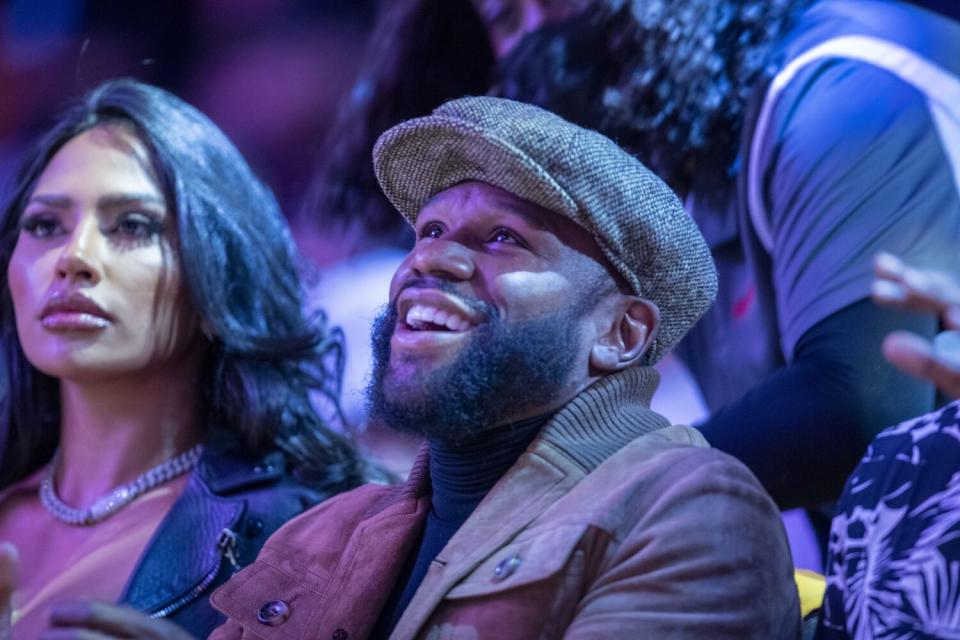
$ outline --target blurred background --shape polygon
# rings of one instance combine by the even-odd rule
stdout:
[[[20,152],[69,100],[77,97],[104,79],[128,75],[167,88],[203,110],[233,139],[261,177],[273,188],[286,212],[295,212],[301,206],[340,100],[355,80],[369,34],[377,14],[378,0],[22,0],[0,0],[0,185],[5,185]],[[960,18],[960,0],[911,0],[916,4]],[[312,259],[323,264],[324,255],[310,255]],[[443,1],[466,4],[465,0]]]
[[[127,0],[0,0],[0,179],[5,186],[22,150],[65,104],[108,77],[129,76],[167,88],[203,110],[232,138],[260,176],[274,189],[286,212],[298,207],[340,97],[353,80],[375,12],[376,0],[164,0],[131,2]]]

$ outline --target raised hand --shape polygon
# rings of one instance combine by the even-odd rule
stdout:
[[[874,268],[876,277],[872,287],[873,298],[877,303],[938,315],[947,330],[938,335],[932,343],[910,332],[893,332],[883,341],[884,354],[891,363],[910,374],[930,380],[951,397],[960,398],[960,279],[940,272],[910,267],[894,256],[882,253],[875,258]]]

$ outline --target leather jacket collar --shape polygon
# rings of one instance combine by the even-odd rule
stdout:
[[[283,457],[277,450],[258,461],[244,458],[232,450],[230,437],[211,435],[203,455],[180,497],[154,534],[122,594],[120,602],[160,618],[171,614],[206,592],[222,572],[231,573],[239,568],[236,563],[236,529],[246,507],[243,490],[277,481],[286,472]]]

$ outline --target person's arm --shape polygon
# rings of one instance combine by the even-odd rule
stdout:
[[[899,372],[884,360],[880,344],[891,330],[904,329],[932,338],[936,331],[936,320],[878,307],[866,299],[837,312],[810,329],[799,341],[793,362],[772,375],[741,398],[715,412],[699,427],[710,444],[741,459],[757,476],[782,509],[836,500],[847,476],[859,460],[867,445],[880,428],[929,411],[935,397],[932,385]]]
[[[50,613],[50,628],[42,634],[39,640],[64,640],[68,639],[93,640],[135,639],[140,640],[195,640],[191,635],[175,624],[166,620],[152,618],[146,614],[131,608],[100,602],[67,601],[53,606]]]
[[[97,602],[64,602],[53,606],[50,615],[50,628],[41,635],[41,640],[52,640],[72,638],[99,640],[109,640],[113,638],[134,638],[142,640],[194,640],[191,636],[174,624],[165,620],[152,619],[148,615],[128,608]],[[12,636],[12,598],[17,585],[18,564],[16,548],[7,543],[0,543],[0,640],[10,640]]]
[[[933,387],[899,372],[883,360],[881,343],[888,332],[903,328],[931,340],[937,330],[935,321],[876,306],[868,299],[873,278],[872,255],[881,250],[894,251],[922,264],[939,264],[946,270],[960,264],[955,238],[960,237],[960,198],[943,142],[929,112],[928,102],[918,91],[890,73],[867,64],[844,60],[830,60],[799,75],[780,96],[757,163],[763,168],[761,183],[771,232],[770,271],[782,352],[787,365],[755,386],[740,399],[716,411],[704,425],[704,434],[713,445],[744,459],[783,508],[836,500],[847,476],[874,435],[887,426],[934,408]]]
[[[800,611],[788,546],[780,517],[775,505],[743,465],[715,451],[700,449],[682,459],[672,461],[650,502],[637,515],[638,519],[588,589],[563,637],[572,639],[601,638],[652,638],[734,640],[761,638],[768,640],[794,640],[800,625]]]

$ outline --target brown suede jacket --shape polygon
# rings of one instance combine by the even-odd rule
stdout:
[[[800,616],[789,551],[777,508],[749,471],[735,459],[708,447],[697,431],[670,423],[646,407],[659,379],[655,369],[639,367],[600,380],[560,410],[438,555],[390,638],[498,639],[511,638],[666,638],[792,640],[798,636]],[[257,560],[213,594],[211,601],[229,620],[210,637],[216,640],[259,639],[357,640],[368,637],[409,553],[414,552],[430,502],[427,449],[423,449],[405,485],[365,486],[327,501],[284,526],[268,542]]]

